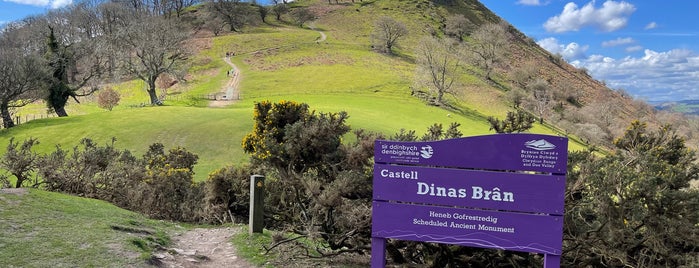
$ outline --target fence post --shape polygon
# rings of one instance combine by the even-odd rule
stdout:
[[[258,233],[262,233],[263,229],[263,222],[264,218],[263,215],[264,211],[263,207],[264,195],[264,176],[258,175],[252,175],[250,178],[250,196],[249,229],[249,234]]]

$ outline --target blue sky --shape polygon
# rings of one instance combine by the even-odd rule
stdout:
[[[573,65],[586,68],[593,77],[604,82],[613,89],[624,89],[635,97],[650,101],[699,100],[699,24],[697,20],[699,9],[699,1],[693,0],[660,1],[654,0],[635,1],[631,0],[600,1],[542,0],[481,0],[487,7],[533,39],[541,46],[551,52],[560,54]],[[70,4],[73,0],[0,0],[0,24],[21,19],[30,15],[44,13],[49,10]],[[259,0],[260,4],[270,0]]]
[[[608,86],[614,89],[624,89],[635,97],[653,102],[694,99],[699,99],[699,24],[697,20],[699,9],[699,1],[692,0],[662,1],[649,0],[641,1],[612,1],[508,0],[480,0],[484,5],[527,35],[536,40],[539,45],[551,52],[561,54],[570,63],[578,67],[585,67],[595,79],[606,82]]]

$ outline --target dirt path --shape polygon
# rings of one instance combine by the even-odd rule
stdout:
[[[241,77],[240,71],[235,64],[230,61],[230,57],[224,57],[223,59],[231,68],[228,74],[229,80],[226,84],[218,94],[216,94],[216,99],[209,102],[209,107],[224,107],[232,104],[239,99],[239,90],[238,90]]]
[[[315,28],[315,23],[313,22],[308,25],[309,28],[313,30],[318,32],[320,35],[320,37],[314,42],[319,43],[324,42],[327,38],[326,34],[324,32],[317,30],[316,26]]]
[[[221,267],[234,268],[248,268],[255,267],[246,261],[236,256],[236,250],[231,243],[231,237],[241,231],[239,228],[226,227],[224,228],[197,228],[172,237],[173,247],[159,253],[154,254],[155,258],[160,261],[159,267],[176,268],[217,268]]]
[[[235,64],[230,61],[230,57],[228,55],[222,59],[232,68],[228,74],[229,80],[219,93],[216,94],[215,100],[210,101],[208,107],[212,107],[215,108],[220,107],[224,107],[233,104],[235,101],[240,99],[239,85],[241,78],[241,73]],[[325,42],[328,36],[323,32],[316,29],[314,24],[312,24],[308,27],[316,31],[321,35],[314,41],[317,43]]]

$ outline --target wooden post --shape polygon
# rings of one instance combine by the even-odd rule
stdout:
[[[264,184],[264,176],[258,175],[252,175],[250,179],[250,196],[249,229],[249,234],[256,233],[262,233],[263,229],[263,224],[264,216],[263,218]]]

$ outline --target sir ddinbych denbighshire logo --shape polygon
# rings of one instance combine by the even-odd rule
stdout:
[[[424,145],[426,146],[422,146],[421,149],[420,154],[422,158],[428,159],[432,157],[433,153],[433,148],[429,145]]]
[[[543,139],[539,139],[541,140],[534,140],[526,142],[525,141],[525,146],[528,148],[540,151],[547,150],[551,150],[556,148],[557,147],[553,144]]]

